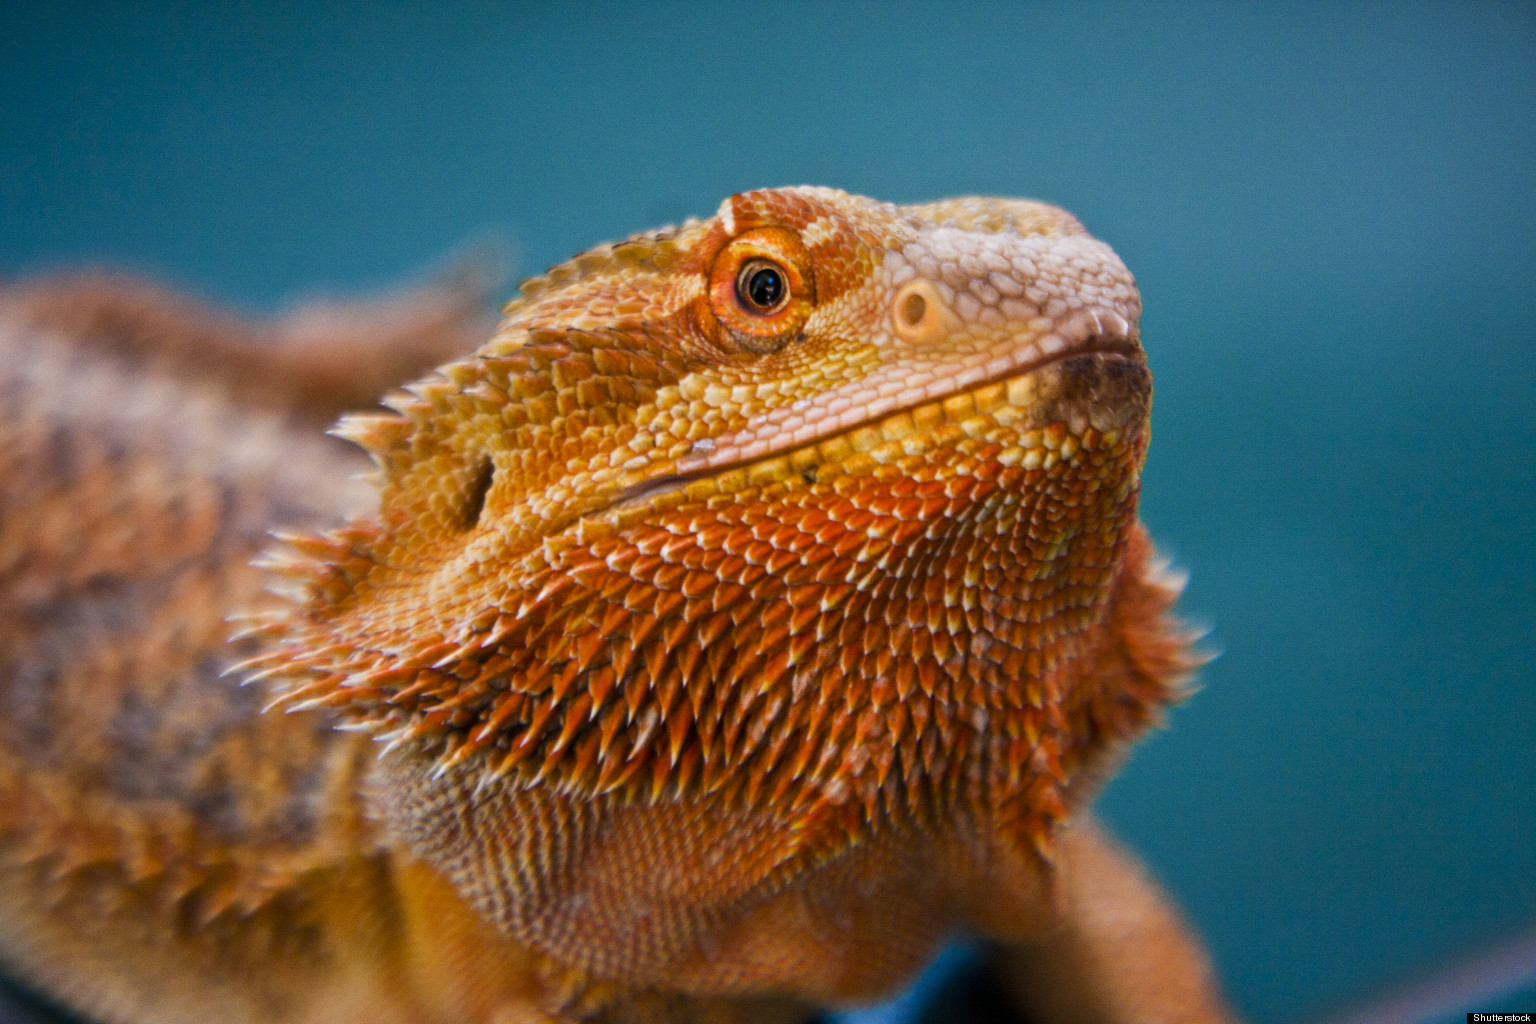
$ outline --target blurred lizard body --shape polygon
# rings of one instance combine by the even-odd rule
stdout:
[[[1198,663],[1135,510],[1151,400],[1134,281],[1114,254],[1059,209],[1022,201],[971,198],[903,208],[823,189],[782,189],[732,196],[715,217],[598,248],[528,283],[489,342],[336,430],[373,457],[378,505],[348,477],[348,458],[306,435],[297,404],[280,407],[213,378],[184,381],[132,353],[84,350],[44,317],[0,312],[6,443],[0,546],[0,685],[3,689],[0,946],[22,975],[102,1020],[789,1020],[811,1007],[877,999],[910,979],[948,933],[964,928],[1001,943],[1004,981],[1023,1007],[1048,1019],[1224,1020],[1203,956],[1153,886],[1085,818],[1092,790]],[[263,562],[289,600],[263,606],[251,560],[273,527],[294,531]],[[358,346],[315,346],[296,365],[343,379]],[[224,617],[245,609],[244,629],[226,647]],[[246,689],[217,677],[236,660]]]

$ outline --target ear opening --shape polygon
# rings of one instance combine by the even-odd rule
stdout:
[[[461,523],[464,530],[472,529],[477,526],[483,511],[487,496],[494,482],[495,470],[494,463],[490,457],[484,456],[478,466],[463,506]]]

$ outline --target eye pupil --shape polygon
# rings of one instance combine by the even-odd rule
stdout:
[[[748,282],[748,290],[750,298],[755,304],[765,307],[771,307],[779,301],[783,291],[783,282],[779,272],[769,268],[763,268],[754,272]]]
[[[783,272],[773,265],[755,262],[747,265],[740,277],[738,291],[745,305],[754,312],[771,312],[781,305],[787,294],[787,285]]]

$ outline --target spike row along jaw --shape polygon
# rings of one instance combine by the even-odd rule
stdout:
[[[337,432],[365,446],[380,467],[380,516],[299,544],[278,568],[305,583],[279,644],[252,665],[289,707],[328,707],[384,740],[393,802],[385,814],[439,863],[475,859],[435,837],[452,794],[469,788],[490,815],[519,799],[715,806],[775,823],[764,835],[780,867],[811,850],[839,848],[882,822],[943,824],[962,808],[993,808],[1045,852],[1080,768],[1149,723],[1193,665],[1181,641],[1156,665],[1122,664],[1116,617],[1129,560],[1151,558],[1134,518],[1152,391],[1136,328],[1140,298],[1124,265],[1065,212],[1027,201],[968,199],[901,208],[822,189],[781,189],[732,196],[714,218],[600,248],[525,285],[495,339],[390,401],[395,413],[347,420]],[[740,305],[740,277],[764,263],[787,279],[790,299],[765,318]],[[495,866],[477,862],[459,880],[494,920],[521,934]],[[1146,613],[1171,637],[1170,593]]]

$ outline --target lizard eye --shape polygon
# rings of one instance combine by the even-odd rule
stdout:
[[[798,335],[814,303],[814,287],[804,247],[795,233],[780,227],[765,227],[747,231],[728,242],[716,258],[711,275],[709,302],[715,318],[743,348],[759,354],[775,352]]]
[[[747,311],[761,315],[771,315],[779,310],[790,298],[784,272],[775,264],[765,259],[753,259],[744,264],[737,278],[737,297]]]

